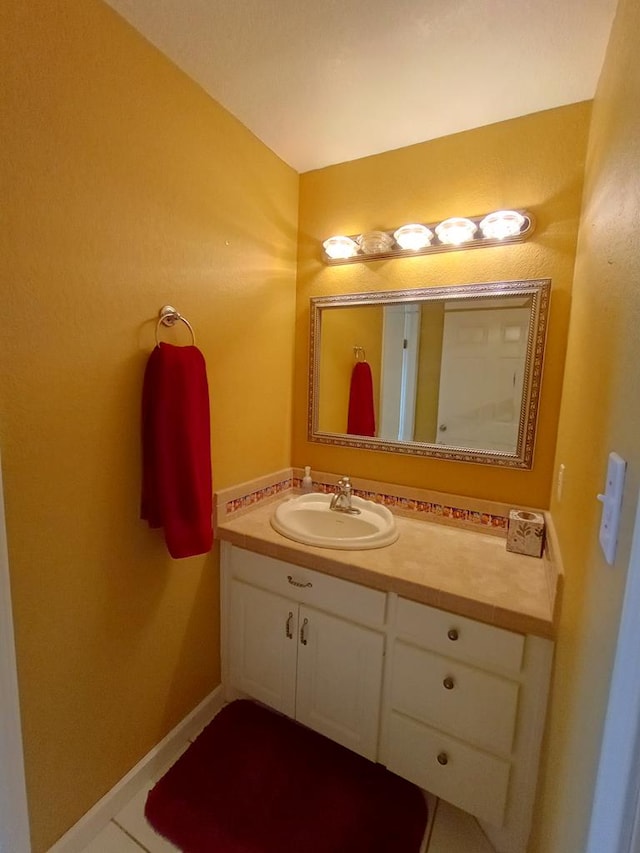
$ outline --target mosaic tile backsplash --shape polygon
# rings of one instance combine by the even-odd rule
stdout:
[[[418,500],[385,493],[354,488],[352,493],[365,499],[382,504],[391,509],[420,518],[446,520],[463,524],[482,527],[506,534],[508,527],[508,516],[491,514],[435,502]],[[246,509],[266,499],[280,495],[290,490],[300,490],[302,486],[301,478],[293,476],[228,501],[225,505],[225,511],[227,515]],[[313,491],[324,493],[331,493],[335,491],[335,485],[313,480]]]
[[[278,482],[251,492],[245,495],[232,499],[225,504],[225,510],[228,515],[238,511],[246,509],[266,499],[274,497],[294,488],[294,477],[289,477]],[[297,480],[298,488],[301,484],[301,480]]]
[[[457,521],[461,521],[507,531],[509,516],[493,515],[429,501],[422,501],[395,495],[353,488],[353,494],[367,500],[382,504],[389,508],[420,516],[427,515],[432,515]],[[334,485],[313,481],[313,486],[315,491],[326,493],[331,493],[335,491]],[[294,488],[301,488],[301,479],[293,478]]]

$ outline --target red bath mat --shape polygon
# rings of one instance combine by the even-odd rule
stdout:
[[[418,853],[425,828],[428,811],[421,791],[410,783],[320,735],[250,701],[238,700],[225,707],[149,794],[144,813],[154,829],[187,853]]]

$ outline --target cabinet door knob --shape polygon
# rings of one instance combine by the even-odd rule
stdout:
[[[453,678],[449,676],[447,676],[443,681],[443,685],[447,690],[451,690],[455,687],[455,682]]]
[[[444,766],[448,764],[449,758],[446,752],[442,752],[437,755],[437,760],[440,765]]]
[[[308,619],[304,617],[300,632],[300,640],[301,644],[306,646],[308,641],[307,637],[308,631]]]
[[[294,580],[292,576],[288,574],[287,579],[290,584],[296,587],[305,588],[309,588],[314,585],[310,582],[301,582]]]
[[[286,621],[286,638],[293,639],[293,633],[291,625],[293,618],[293,612],[289,611],[288,617]]]
[[[456,628],[452,628],[448,630],[447,635],[448,639],[452,641],[457,641],[459,637],[459,633],[457,629]]]

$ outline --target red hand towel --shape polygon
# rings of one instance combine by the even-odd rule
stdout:
[[[368,362],[357,362],[352,371],[349,400],[347,433],[365,436],[375,436],[375,421],[372,374]]]
[[[194,346],[179,347],[163,343],[151,352],[145,371],[142,404],[142,436],[143,464],[141,517],[148,521],[150,527],[163,527],[168,550],[173,558],[181,558],[209,552],[212,545],[212,490],[209,402],[205,360],[201,352]]]

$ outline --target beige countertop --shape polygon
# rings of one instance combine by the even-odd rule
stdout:
[[[270,520],[278,501],[264,501],[251,509],[228,517],[217,524],[216,537],[242,548],[378,589],[399,594],[405,597],[514,631],[546,637],[554,637],[562,578],[554,567],[547,549],[543,559],[507,552],[505,538],[434,522],[395,516],[400,536],[395,543],[380,549],[353,551],[322,548],[297,543],[281,535],[271,527]]]

